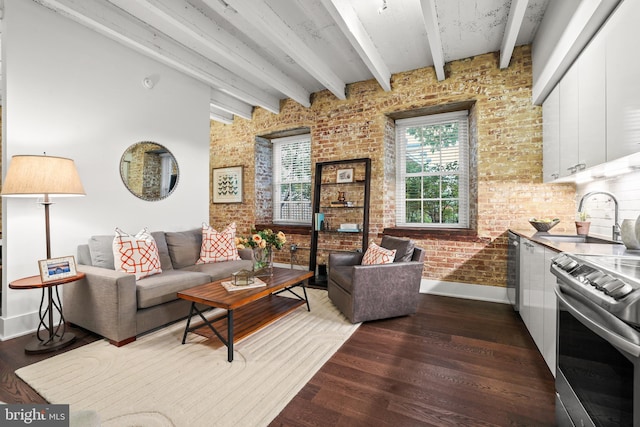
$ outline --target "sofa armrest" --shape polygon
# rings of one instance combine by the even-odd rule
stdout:
[[[136,322],[137,304],[135,276],[109,269],[83,265],[78,265],[77,270],[86,274],[82,280],[66,284],[62,287],[63,293],[63,309],[66,322],[72,323],[101,335],[116,343],[120,343],[134,339],[137,334]]]
[[[334,253],[329,253],[329,268],[339,266],[353,266],[361,264],[364,253],[360,252],[338,252]]]

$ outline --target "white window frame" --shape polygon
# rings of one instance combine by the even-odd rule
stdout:
[[[312,207],[311,192],[312,188],[311,171],[311,134],[302,134],[294,136],[272,139],[273,149],[272,160],[273,182],[273,195],[272,199],[273,203],[273,224],[279,224],[304,225],[311,225],[312,211]],[[286,145],[301,142],[307,142],[309,145],[309,162],[308,180],[281,180],[282,160],[282,147]],[[282,184],[309,184],[309,203],[306,209],[308,213],[308,217],[301,220],[280,217],[280,207],[282,196],[280,192]]]
[[[449,228],[469,228],[470,224],[469,213],[469,177],[470,173],[469,154],[469,137],[468,110],[445,113],[396,120],[396,155],[397,160],[396,179],[396,227]],[[437,222],[430,223],[420,222],[406,222],[406,178],[413,176],[423,176],[452,175],[452,171],[410,173],[406,173],[406,156],[408,144],[412,142],[407,137],[407,129],[416,127],[445,124],[453,122],[458,123],[459,153],[458,152],[459,169],[455,174],[459,176],[459,192],[458,196],[459,208],[457,223]],[[442,192],[437,200],[442,200]],[[417,200],[427,200],[424,196]]]

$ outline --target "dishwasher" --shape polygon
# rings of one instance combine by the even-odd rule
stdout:
[[[507,295],[508,299],[515,311],[519,311],[519,283],[520,273],[519,269],[520,247],[520,237],[516,234],[508,230],[508,246],[507,269]]]

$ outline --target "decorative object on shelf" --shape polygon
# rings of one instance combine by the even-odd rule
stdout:
[[[32,196],[39,199],[38,203],[44,205],[45,221],[46,249],[46,260],[51,259],[49,208],[52,203],[51,197],[85,196],[85,192],[73,160],[66,158],[50,156],[44,155],[17,155],[12,157],[3,184],[2,197],[17,197]],[[42,328],[48,332],[46,339],[39,340],[35,347],[26,350],[33,353],[52,351],[70,344],[75,340],[75,336],[64,331],[64,318],[57,286],[48,286],[43,289],[41,308],[45,299],[45,292],[47,293],[48,323],[40,322],[37,335],[39,339]],[[52,311],[55,307],[59,313],[59,324],[54,328]],[[53,288],[55,288],[56,299],[54,303]]]
[[[336,178],[336,182],[339,183],[349,183],[353,182],[354,169],[352,168],[348,168],[350,169],[338,169],[337,171]]]
[[[342,203],[345,203],[346,199],[346,192],[342,191],[339,191],[338,194],[338,198],[337,200]]]
[[[270,229],[266,229],[258,231],[253,228],[251,237],[236,237],[235,241],[237,249],[243,249],[249,247],[253,248],[254,264],[254,276],[273,276],[273,249],[281,250],[286,242],[286,235],[281,231],[275,233]]]
[[[213,203],[242,203],[243,199],[243,166],[232,166],[234,167],[217,168],[213,169],[212,177],[213,193]]]
[[[587,212],[583,210],[583,211],[578,212],[578,216],[579,220],[575,221],[576,229],[576,233],[579,235],[588,235],[590,227],[590,223],[591,222],[587,221],[588,216]]]
[[[552,219],[548,218],[539,219],[535,218],[530,218],[529,222],[537,231],[542,232],[547,232],[561,221],[557,218]]]

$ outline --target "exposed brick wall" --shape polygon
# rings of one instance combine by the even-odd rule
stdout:
[[[218,167],[241,164],[245,166],[244,203],[235,205],[211,205],[210,219],[212,225],[222,227],[235,219],[240,233],[246,233],[261,216],[256,214],[255,175],[255,137],[273,132],[304,127],[310,127],[312,140],[312,162],[368,157],[372,159],[370,222],[370,240],[379,242],[381,232],[395,223],[395,139],[393,121],[387,116],[401,112],[463,102],[474,102],[470,117],[470,126],[473,139],[471,157],[476,163],[477,178],[472,178],[472,224],[478,233],[443,232],[414,236],[419,245],[427,249],[427,258],[423,274],[425,278],[487,285],[504,286],[506,278],[506,229],[511,228],[529,228],[527,219],[533,216],[553,216],[561,219],[558,230],[573,231],[575,186],[568,184],[542,184],[542,123],[541,108],[531,103],[531,63],[530,46],[516,47],[509,69],[499,70],[497,52],[446,64],[447,79],[438,83],[432,67],[392,75],[392,91],[384,92],[374,80],[348,85],[347,100],[337,100],[328,90],[313,94],[311,108],[305,108],[291,100],[282,101],[280,115],[257,108],[251,121],[236,117],[232,126],[211,122],[211,166]],[[309,235],[288,236],[302,247],[309,247]],[[288,262],[289,251],[275,255],[277,261]],[[350,244],[333,238],[336,248]]]

